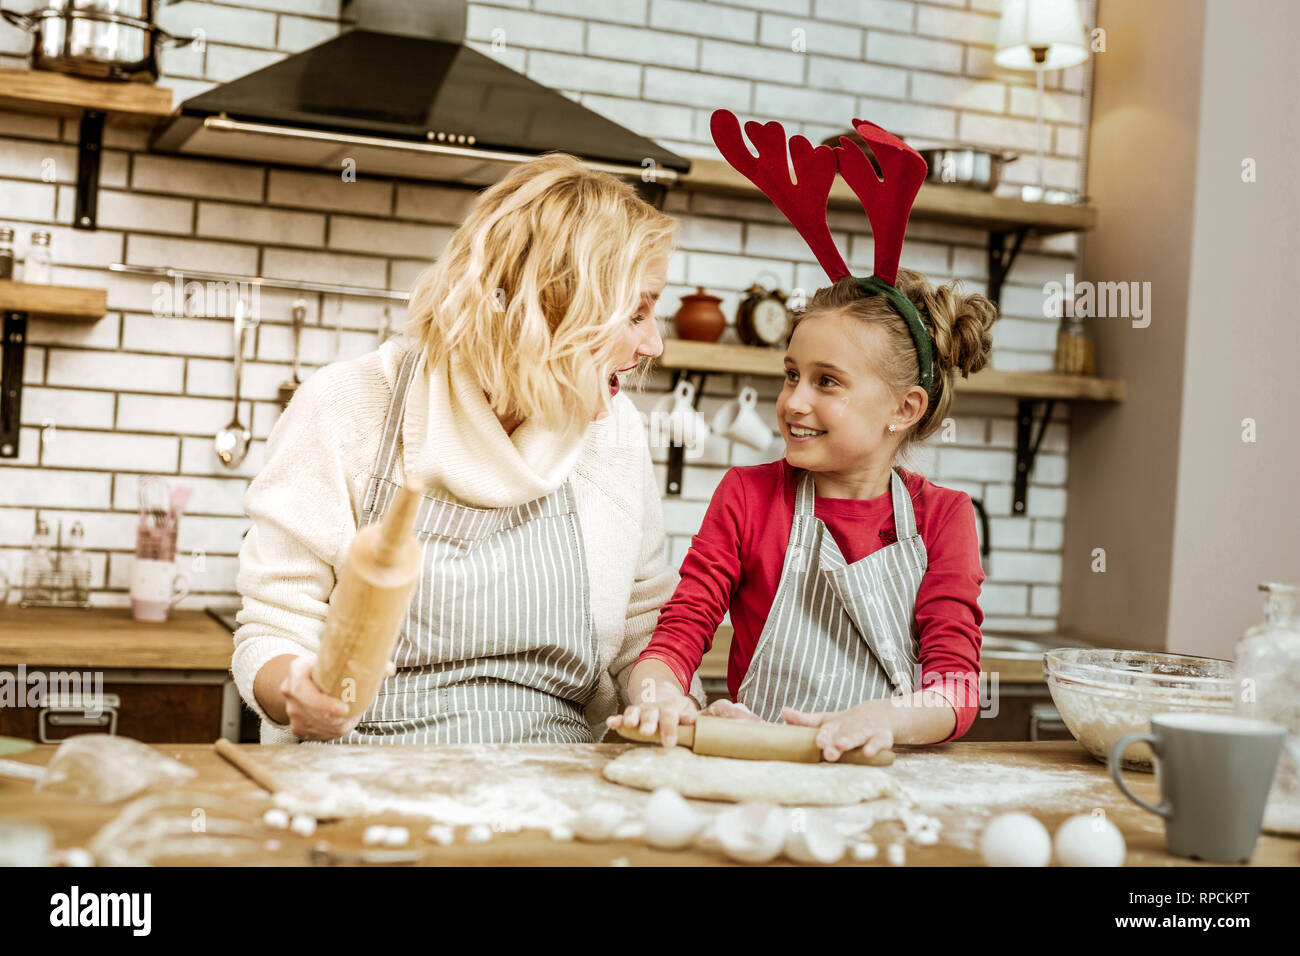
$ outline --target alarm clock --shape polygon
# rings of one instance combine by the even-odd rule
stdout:
[[[778,290],[770,292],[758,283],[746,290],[747,294],[738,307],[735,323],[738,337],[745,345],[771,347],[780,347],[785,343],[791,332],[791,315],[785,304],[786,296]]]

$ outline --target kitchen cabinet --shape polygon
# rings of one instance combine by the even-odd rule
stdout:
[[[19,706],[0,706],[0,735],[54,741],[82,732],[111,732],[150,743],[207,743],[219,737],[239,740],[241,701],[230,673],[232,643],[229,631],[202,611],[173,611],[168,622],[157,624],[135,622],[127,608],[64,609],[0,607],[0,681],[10,682],[20,696]],[[87,712],[85,697],[103,694],[102,713]],[[31,694],[39,686],[40,700]]]

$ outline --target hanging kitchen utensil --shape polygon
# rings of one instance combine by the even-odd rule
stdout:
[[[343,296],[338,296],[335,311],[335,324],[331,362],[338,361],[341,355],[342,347],[343,319]]]
[[[296,299],[292,307],[292,326],[293,330],[292,361],[292,380],[280,384],[278,392],[278,401],[282,411],[287,407],[301,381],[300,368],[300,339],[303,325],[305,321],[307,306],[305,300]]]
[[[239,421],[239,410],[243,360],[246,306],[242,298],[235,304],[234,329],[235,351],[234,410],[231,422],[217,433],[214,443],[215,450],[224,467],[233,469],[238,467],[246,457],[251,440],[251,431]]]

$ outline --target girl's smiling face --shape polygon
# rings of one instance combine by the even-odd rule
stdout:
[[[891,461],[905,427],[919,418],[924,405],[914,408],[910,400],[900,403],[874,370],[872,360],[878,346],[876,329],[840,312],[828,312],[810,314],[796,325],[785,359],[785,383],[777,401],[777,416],[786,447],[786,459],[792,466],[814,472],[828,472],[852,480],[853,476],[876,473],[881,463]],[[894,434],[887,430],[891,422],[898,427]]]

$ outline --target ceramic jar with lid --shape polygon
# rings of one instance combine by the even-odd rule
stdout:
[[[726,327],[726,318],[720,306],[721,298],[707,293],[705,287],[697,285],[697,292],[682,296],[681,305],[674,317],[674,328],[679,338],[696,341],[715,342],[720,338]]]

